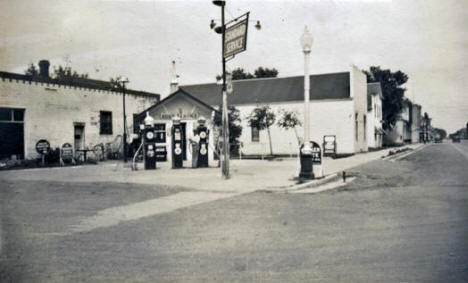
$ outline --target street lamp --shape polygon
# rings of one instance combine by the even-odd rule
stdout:
[[[300,158],[301,168],[299,176],[300,178],[313,179],[314,177],[312,165],[312,146],[310,142],[310,77],[309,70],[310,54],[313,41],[312,35],[309,32],[307,26],[306,26],[303,34],[300,39],[300,41],[304,55],[304,137],[303,144],[300,148]]]
[[[125,91],[125,84],[129,82],[128,78],[123,78],[118,82],[122,84],[123,102],[123,151],[124,163],[128,162],[127,161],[127,144],[126,139],[127,141],[126,124],[126,114]]]

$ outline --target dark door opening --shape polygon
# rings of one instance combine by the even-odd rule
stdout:
[[[24,115],[25,109],[7,108],[0,108],[0,159],[16,157],[18,159],[24,159]]]
[[[182,141],[182,147],[183,153],[182,151],[183,159],[183,160],[187,160],[187,149],[186,132],[186,123],[184,122],[181,123]]]
[[[74,146],[75,150],[82,149],[84,149],[85,145],[84,126],[85,128],[84,124],[80,124],[76,123],[74,126]]]

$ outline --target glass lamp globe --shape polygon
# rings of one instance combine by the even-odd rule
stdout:
[[[312,35],[310,34],[308,29],[306,25],[304,32],[300,39],[300,42],[304,53],[309,53],[311,50],[312,45],[313,41]]]

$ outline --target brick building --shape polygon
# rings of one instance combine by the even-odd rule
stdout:
[[[65,143],[71,143],[75,149],[88,147],[100,143],[110,143],[123,134],[123,95],[121,90],[117,90],[108,82],[83,78],[71,78],[67,81],[54,79],[49,76],[49,61],[41,60],[40,65],[40,74],[34,77],[26,75],[6,72],[0,72],[0,158],[36,158],[38,155],[35,149],[36,142],[41,139],[46,139],[54,149]],[[132,117],[158,101],[160,97],[158,94],[128,89],[126,93],[126,104],[127,126],[130,130],[132,126]]]

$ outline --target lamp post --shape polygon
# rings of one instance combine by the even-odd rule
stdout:
[[[300,39],[300,41],[304,55],[304,137],[303,144],[300,148],[300,160],[301,168],[299,176],[301,178],[309,179],[313,179],[314,177],[312,165],[312,146],[310,142],[310,78],[309,69],[310,55],[313,39],[306,26],[303,34]]]
[[[124,163],[128,162],[127,161],[127,144],[126,139],[127,141],[126,124],[126,112],[125,93],[125,84],[129,82],[128,78],[124,78],[120,81],[118,81],[122,84],[123,102],[123,153]]]

